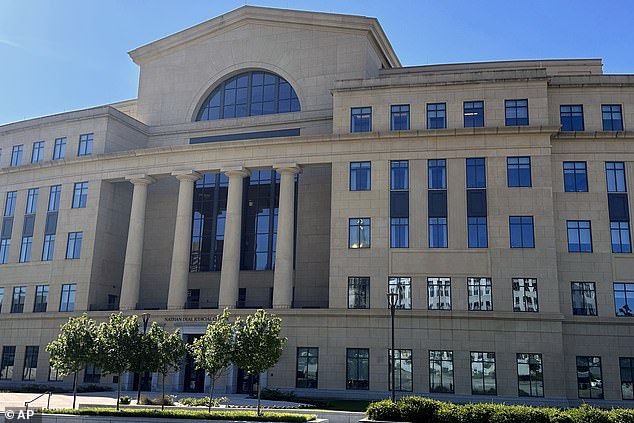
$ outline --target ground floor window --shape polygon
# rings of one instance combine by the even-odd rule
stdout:
[[[27,346],[25,350],[25,356],[22,379],[26,381],[30,381],[35,380],[36,376],[38,356],[39,354],[39,346]]]
[[[369,390],[369,349],[363,348],[349,348],[347,352],[346,379],[347,378],[346,389],[357,390]]]
[[[5,380],[11,380],[13,377],[13,373],[15,358],[15,354],[16,346],[4,346],[2,350],[2,355],[0,361],[0,379]]]
[[[471,352],[470,356],[471,368],[472,395],[497,395],[496,370],[495,353],[489,352]]]
[[[90,365],[86,367],[84,375],[84,383],[100,383],[101,375],[101,370],[93,365]]]
[[[430,392],[439,393],[454,393],[454,376],[453,351],[429,350],[429,374]]]
[[[619,360],[620,368],[622,400],[634,400],[634,357],[621,357]]]
[[[394,391],[413,391],[412,380],[412,350],[408,349],[394,349],[394,357],[392,357],[392,352],[391,348],[388,352],[389,370],[388,375],[389,379],[388,386],[388,390],[392,391],[392,372],[394,372]]]
[[[603,399],[603,386],[601,362],[601,358],[597,356],[577,356],[576,359],[578,394],[579,398],[584,399]]]
[[[49,365],[49,368],[48,381],[54,382],[57,381],[63,381],[63,379],[59,374],[57,370],[53,367]]]
[[[296,383],[296,388],[309,388],[318,389],[318,360],[319,350],[318,348],[304,347],[297,347],[297,360]]]
[[[542,354],[518,353],[516,357],[517,359],[518,385],[518,396],[540,397],[544,397],[543,375]]]

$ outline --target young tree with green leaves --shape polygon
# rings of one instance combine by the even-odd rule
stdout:
[[[153,322],[146,335],[148,341],[156,350],[157,366],[154,370],[161,374],[162,378],[162,409],[164,409],[165,397],[165,379],[171,369],[178,370],[182,364],[186,351],[185,344],[178,329],[174,333],[169,333],[155,322]]]
[[[213,322],[207,326],[206,333],[196,340],[190,345],[188,349],[193,358],[196,369],[203,369],[209,375],[211,380],[209,396],[209,412],[211,409],[214,389],[216,380],[220,375],[231,363],[233,343],[233,327],[229,320],[230,315],[229,311],[225,308],[222,314],[217,315]]]
[[[237,366],[251,375],[259,375],[263,372],[277,363],[280,357],[287,338],[280,336],[282,319],[273,314],[269,315],[265,310],[259,309],[255,314],[247,316],[243,321],[239,316],[234,324],[235,335],[232,360]],[[257,405],[257,414],[260,415],[261,384],[258,380]]]
[[[96,340],[97,326],[95,322],[85,313],[77,317],[72,317],[64,324],[60,328],[60,332],[57,339],[52,341],[47,345],[46,350],[50,355],[50,359],[51,367],[55,369],[60,377],[64,377],[74,373],[73,382],[73,409],[76,405],[77,389],[77,376],[78,372],[96,361]]]
[[[160,366],[158,346],[155,338],[149,336],[149,331],[144,334],[139,334],[139,342],[136,343],[132,351],[130,351],[130,371],[137,373],[139,375],[137,397],[137,404],[140,402],[140,394],[142,386],[142,379],[144,374],[158,371]]]

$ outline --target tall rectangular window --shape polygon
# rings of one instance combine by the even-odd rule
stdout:
[[[391,130],[410,130],[410,105],[392,105],[391,108]]]
[[[397,298],[396,309],[412,309],[412,296],[411,277],[395,277],[391,276],[388,280],[388,293],[397,293]]]
[[[434,277],[430,277],[427,279],[428,293],[428,310],[451,310],[451,278]]]
[[[64,159],[65,157],[65,153],[67,140],[66,137],[61,137],[63,138],[59,138],[55,139],[53,155],[53,160],[57,160]]]
[[[495,353],[491,352],[470,352],[471,372],[471,378],[472,394],[477,395],[497,395],[496,370]]]
[[[601,106],[602,114],[603,131],[622,131],[624,127],[623,124],[622,114],[622,110],[621,105],[611,104],[605,104]]]
[[[412,391],[413,387],[412,378],[413,380],[412,361],[412,349],[395,349],[393,358],[391,348],[388,352],[388,364],[389,368],[388,375],[388,390],[392,391],[392,374],[394,371],[394,391]]]
[[[371,244],[371,218],[349,218],[349,248],[355,249],[360,248],[370,248]]]
[[[475,278],[471,277],[467,278],[468,298],[468,311],[493,311],[492,296],[492,285],[491,278]]]
[[[348,309],[364,309],[369,308],[369,298],[370,289],[369,291],[370,277],[348,277]]]
[[[40,285],[36,287],[35,302],[33,312],[46,312],[47,310],[49,287],[48,285]]]
[[[543,373],[542,354],[524,353],[516,353],[518,381],[518,395],[521,397],[543,397],[544,395]]]
[[[371,190],[371,162],[367,161],[363,162],[350,162],[350,183],[349,187],[350,191],[367,191]]]
[[[84,134],[80,135],[78,152],[78,156],[82,156],[91,155],[93,151],[93,134],[91,133],[89,134]]]
[[[621,379],[621,384],[622,400],[634,400],[634,357],[619,357],[619,363]]]
[[[79,182],[74,184],[73,199],[72,204],[72,208],[86,208],[87,199],[88,187],[88,182]]]
[[[17,199],[17,191],[10,191],[6,193],[6,198],[4,212],[4,217],[10,217],[14,216],[16,203]]]
[[[615,310],[616,316],[623,317],[623,316],[630,317],[634,316],[634,283],[613,283],[614,296]]]
[[[446,159],[437,159],[435,160],[428,160],[428,189],[447,189],[446,170]]]
[[[568,252],[592,252],[591,222],[584,220],[569,220],[567,223],[568,245]]]
[[[468,248],[488,248],[487,223],[487,217],[468,217]]]
[[[26,295],[26,286],[21,286],[19,287],[14,287],[13,292],[13,296],[11,309],[11,313],[21,313],[24,311],[24,307]]]
[[[427,129],[442,129],[447,127],[446,120],[446,103],[431,103],[427,105]]]
[[[587,166],[586,162],[563,162],[564,188],[565,192],[588,192],[587,171]]]
[[[466,177],[467,189],[486,188],[486,162],[485,158],[466,158]]]
[[[63,377],[59,374],[58,370],[56,369],[49,363],[48,381],[53,382],[63,381]]]
[[[0,287],[0,313],[2,310],[2,304],[4,296],[4,288],[2,287]]]
[[[25,214],[36,214],[38,196],[39,190],[38,188],[32,188],[28,190],[27,195],[27,200]]]
[[[535,248],[534,237],[534,225],[532,216],[510,216],[509,219],[510,241],[510,248]]]
[[[22,162],[23,149],[23,145],[14,145],[12,149],[12,153],[10,165],[11,167],[19,166]]]
[[[58,211],[59,209],[60,200],[61,196],[61,185],[55,185],[50,187],[49,197],[48,210],[49,212]]]
[[[48,234],[44,236],[42,255],[42,261],[49,261],[53,260],[54,254],[54,248],[56,236],[55,234]]]
[[[429,218],[429,248],[448,248],[447,223],[447,218]]]
[[[519,99],[517,100],[505,100],[505,126],[528,126],[529,124],[528,99]]]
[[[571,282],[572,300],[572,305],[573,315],[597,316],[596,292],[595,282]]]
[[[488,248],[487,220],[486,181],[486,162],[484,158],[466,158],[467,201],[468,248]]]
[[[405,217],[399,218],[390,218],[390,248],[408,248],[409,244],[408,231],[409,233],[409,218]]]
[[[601,363],[601,358],[597,356],[577,356],[576,359],[578,393],[579,399],[603,399],[603,383]]]
[[[62,312],[71,312],[75,310],[75,305],[76,283],[70,284],[62,284],[62,291],[61,295],[59,311]]]
[[[513,278],[512,282],[513,296],[513,312],[539,312],[538,299],[537,280],[533,278]]]
[[[39,346],[26,346],[22,380],[27,381],[34,381],[36,378],[37,368],[37,364],[39,352]]]
[[[409,183],[408,178],[408,160],[394,160],[390,162],[390,189],[393,191],[404,190],[408,190]]]
[[[35,163],[40,162],[43,160],[45,141],[38,141],[33,143],[32,154],[31,159],[31,163]]]
[[[409,162],[406,160],[390,161],[390,248],[409,248],[409,194],[408,189],[409,185],[408,176],[408,168]]]
[[[560,105],[560,115],[561,131],[584,131],[583,105]]]
[[[429,384],[430,392],[435,393],[454,393],[454,373],[453,352],[451,351],[435,350],[429,350]]]
[[[626,192],[626,179],[625,175],[624,162],[606,162],[606,169],[607,191],[611,193]]]
[[[630,235],[629,222],[625,221],[611,221],[610,226],[612,253],[632,253]]]
[[[12,380],[15,360],[15,354],[16,346],[3,346],[2,352],[2,356],[0,362],[0,380]]]
[[[85,367],[84,376],[84,383],[89,383],[96,384],[100,383],[101,377],[101,369],[93,365],[89,365]]]
[[[187,309],[199,309],[200,307],[200,289],[188,289],[187,292],[186,301],[184,305],[186,310]]]
[[[463,103],[464,123],[464,128],[471,127],[484,127],[484,101],[468,101]]]
[[[296,377],[296,388],[301,388],[318,389],[318,365],[319,349],[314,347],[298,347],[297,350]]]
[[[372,132],[372,107],[357,107],[351,109],[351,133],[366,132]]]
[[[508,187],[532,187],[531,168],[531,162],[530,157],[507,157],[507,179]]]
[[[10,246],[10,239],[1,239],[0,242],[0,264],[4,264],[8,263],[8,259]]]
[[[83,234],[82,232],[71,232],[68,234],[68,238],[66,254],[66,259],[79,259],[80,257]]]
[[[346,371],[346,389],[353,390],[369,390],[369,349],[363,348],[347,348]]]
[[[32,236],[24,236],[22,239],[21,247],[20,252],[19,262],[22,263],[30,262],[31,253],[32,245],[32,240],[33,240]]]

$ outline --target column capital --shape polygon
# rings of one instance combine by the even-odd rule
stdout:
[[[181,170],[177,171],[174,171],[170,174],[180,181],[191,181],[193,182],[199,180],[203,176],[199,173],[193,170]]]
[[[154,178],[148,175],[144,174],[138,174],[136,175],[129,175],[125,177],[125,179],[135,185],[148,185],[156,181],[155,180]]]
[[[280,164],[275,164],[273,165],[273,169],[277,172],[281,174],[297,174],[302,172],[302,168],[298,165],[295,163],[278,163]]]
[[[242,166],[233,166],[231,167],[226,167],[221,169],[221,172],[225,174],[227,177],[236,176],[242,177],[242,178],[250,176],[251,174],[250,170]]]

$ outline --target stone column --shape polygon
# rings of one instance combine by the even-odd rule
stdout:
[[[281,176],[279,200],[275,268],[274,274],[273,305],[274,308],[289,308],[292,306],[293,294],[293,273],[294,231],[295,215],[294,217],[295,201],[295,176],[302,170],[295,164],[276,165],[274,168]]]
[[[179,180],[179,189],[177,211],[174,236],[167,309],[180,309],[184,307],[187,297],[190,255],[192,226],[192,215],[194,182],[200,178],[200,174],[194,171],[179,171],[171,173]]]
[[[236,304],[238,299],[240,263],[242,212],[243,182],[244,177],[250,176],[250,172],[246,168],[240,167],[221,170],[229,179],[225,228],[219,296],[219,309],[227,308],[236,308]]]
[[[121,291],[120,304],[120,310],[135,310],[139,301],[139,293],[143,248],[145,219],[147,190],[147,186],[155,180],[148,175],[133,175],[125,178],[134,185],[127,243]]]

